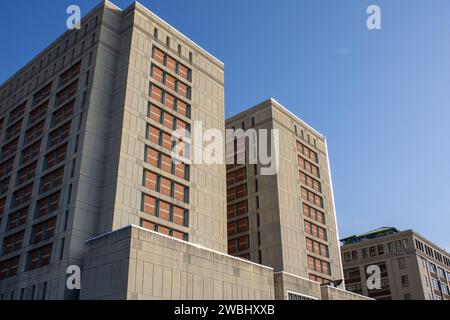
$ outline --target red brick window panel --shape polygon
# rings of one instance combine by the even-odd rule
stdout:
[[[236,188],[228,188],[227,191],[227,200],[228,202],[232,201],[236,199]]]
[[[162,103],[163,101],[163,90],[160,88],[154,85],[151,85],[150,96],[155,100]]]
[[[5,207],[6,203],[6,198],[2,198],[4,199],[0,199],[0,218],[4,212]]]
[[[306,204],[303,204],[303,209],[304,215],[320,223],[325,224],[326,224],[325,218],[325,214],[322,212],[316,209],[311,207]]]
[[[0,262],[0,280],[2,280],[9,277],[15,276],[17,273],[20,260],[20,256],[18,256],[11,259],[4,261]]]
[[[146,147],[146,152],[145,159],[146,163],[147,163],[155,167],[158,167],[158,163],[159,153],[158,151],[152,148],[148,147]]]
[[[155,224],[149,221],[145,220],[142,219],[141,222],[141,226],[146,229],[153,231],[155,230],[155,226],[156,226]]]
[[[244,251],[249,249],[249,236],[247,235],[248,236],[243,236],[238,238],[238,250],[240,251]]]
[[[181,82],[178,82],[178,86],[177,84],[178,89],[178,93],[183,97],[190,99],[189,92],[190,88],[185,84]]]
[[[177,90],[176,89],[176,79],[172,76],[166,73],[165,76],[165,85],[170,89],[173,91]]]
[[[305,230],[308,235],[311,235],[322,240],[327,241],[327,233],[325,229],[309,222],[310,221],[305,221]]]
[[[159,145],[159,129],[158,129],[155,127],[149,125],[148,127],[147,125],[147,140],[148,140],[153,144]]]
[[[171,157],[167,156],[168,155],[163,154],[161,160],[161,169],[166,172],[171,173],[172,164],[172,160]]]
[[[310,191],[305,188],[302,187],[301,191],[302,199],[310,203],[319,207],[323,208],[323,199],[321,196],[317,195]]]
[[[237,210],[237,209],[236,205],[228,205],[227,208],[227,216],[228,218],[232,218],[236,216]]]
[[[172,130],[174,129],[174,123],[175,119],[172,115],[168,113],[164,113],[164,119],[163,124],[165,128]]]
[[[228,252],[229,254],[233,254],[237,252],[238,242],[238,240],[237,239],[233,239],[228,241]]]
[[[0,179],[7,175],[11,173],[14,165],[14,158],[12,158],[7,161],[0,164]]]
[[[72,116],[74,108],[75,101],[73,99],[72,101],[62,107],[55,112],[53,114],[53,121],[52,126],[56,126],[68,119]]]
[[[36,211],[36,217],[41,217],[48,214],[52,213],[58,210],[59,205],[59,201],[60,191],[59,191],[52,194],[41,199],[37,202]]]
[[[175,183],[173,184],[174,188],[174,198],[179,201],[185,202],[188,200],[184,198],[187,191],[188,193],[188,188],[178,183]]]
[[[174,238],[181,240],[185,240],[185,233],[175,230],[172,230],[172,235],[170,235]]]
[[[5,140],[9,140],[14,137],[18,134],[20,133],[22,126],[22,122],[24,121],[20,121],[11,126],[6,130],[6,133]]]
[[[149,111],[149,118],[158,123],[160,123],[162,118],[162,110],[158,107],[154,105],[151,105]]]
[[[22,156],[21,163],[24,164],[25,164],[35,159],[40,153],[40,148],[41,140],[40,140],[29,147],[28,147],[22,151]]]
[[[297,148],[298,152],[305,156],[316,163],[318,163],[318,154],[314,151],[303,144],[299,142],[297,142]]]
[[[171,72],[176,73],[177,73],[177,61],[171,57],[169,56],[167,56],[166,63],[167,67]]]
[[[25,142],[28,143],[42,136],[42,135],[44,131],[45,120],[44,120],[39,123],[35,125],[26,131],[25,138]]]
[[[189,118],[188,105],[184,102],[180,100],[178,100],[177,105],[177,112],[188,118]]]
[[[227,185],[230,186],[234,184],[234,173],[230,172],[232,173],[227,173]]]
[[[178,225],[182,226],[186,226],[188,225],[188,221],[185,221],[184,209],[177,206],[174,206],[173,209],[173,222]]]
[[[54,236],[55,232],[56,224],[56,217],[36,225],[33,228],[33,233],[32,242],[35,244],[49,239]]]
[[[24,203],[25,203],[31,199],[31,197],[33,189],[33,183],[31,183],[31,184],[25,187],[24,187],[13,193],[13,207],[15,207]]]
[[[26,102],[16,108],[12,111],[11,112],[9,116],[9,123],[12,123],[17,120],[24,115],[26,107]]]
[[[171,195],[171,181],[168,179],[161,177],[160,182],[160,193],[166,196],[170,197]]]
[[[163,83],[164,75],[164,71],[158,67],[154,65],[152,65],[151,75],[153,79],[160,83]]]
[[[247,186],[246,184],[244,185],[238,186],[236,189],[236,198],[241,198],[247,196]]]
[[[38,162],[35,162],[22,169],[18,172],[17,180],[17,184],[20,185],[34,178],[36,173],[37,163]]]
[[[148,195],[144,195],[143,197],[142,210],[144,212],[151,215],[156,215],[156,199]]]
[[[21,226],[25,224],[27,220],[28,215],[29,207],[26,207],[10,214],[8,218],[8,230],[12,230]]]
[[[240,233],[245,232],[249,230],[249,227],[248,218],[244,218],[233,222],[228,223],[228,235],[231,236]]]
[[[190,69],[185,66],[181,64],[179,64],[178,68],[178,72],[181,77],[189,81],[191,81],[191,73]]]
[[[162,132],[162,142],[161,146],[167,150],[171,151],[172,149],[172,136],[165,132]]]
[[[175,164],[175,176],[177,176],[177,177],[185,180],[189,180],[188,173],[188,165],[181,163],[177,164]]]
[[[34,104],[36,105],[40,103],[46,99],[50,96],[52,87],[52,83],[49,84],[34,95]]]
[[[33,124],[46,115],[48,107],[49,102],[47,101],[41,105],[33,110],[31,111],[29,120],[31,125],[32,124]]]
[[[314,240],[307,238],[306,237],[307,249],[308,251],[317,255],[318,255],[329,258],[329,253],[328,248],[327,246]]]
[[[7,178],[0,181],[0,194],[6,194],[9,188],[10,178],[10,177]]]
[[[50,133],[49,138],[49,147],[52,147],[62,142],[68,138],[70,133],[71,126],[71,122],[69,122]]]
[[[73,66],[69,69],[60,75],[60,85],[64,85],[68,83],[79,75],[81,67],[81,62],[79,62]]]
[[[175,102],[176,100],[174,96],[168,93],[165,93],[165,105],[168,109],[173,110],[175,110]]]
[[[302,172],[300,172],[300,180],[302,184],[307,186],[313,189],[317,192],[322,192],[321,185],[321,183],[313,178],[308,176]]]
[[[158,176],[154,173],[149,171],[145,171],[145,182],[144,186],[148,189],[155,191],[157,191],[157,182]]]
[[[67,144],[65,144],[60,147],[46,155],[45,162],[45,166],[47,169],[59,164],[63,162],[66,158]]]
[[[163,226],[158,226],[158,232],[165,235],[170,236],[171,232],[171,229]]]
[[[311,271],[313,271],[328,275],[331,275],[330,264],[327,262],[322,260],[308,255],[308,266]]]
[[[161,50],[154,46],[153,49],[153,59],[159,63],[159,64],[164,65],[165,59],[165,53]]]
[[[164,201],[159,200],[159,218],[160,218],[166,221],[170,221],[170,204]]]
[[[23,244],[24,237],[25,231],[21,231],[8,237],[4,239],[3,250],[4,254],[6,255],[21,249]]]
[[[41,193],[45,193],[56,187],[60,186],[62,184],[64,171],[64,167],[62,167],[48,174],[41,179]]]
[[[50,263],[52,247],[52,244],[50,244],[34,250],[29,253],[28,270],[33,270],[47,265]]]
[[[57,94],[56,100],[56,104],[59,105],[68,101],[75,96],[78,88],[78,84],[79,83],[75,82],[70,85],[59,92]]]
[[[320,178],[320,173],[318,167],[312,164],[304,159],[300,157],[298,157],[298,163],[300,167],[301,168],[307,172],[318,178]]]
[[[16,139],[12,141],[6,145],[2,148],[1,158],[3,158],[3,159],[13,155],[17,150],[18,145],[19,141],[19,138],[16,138]]]

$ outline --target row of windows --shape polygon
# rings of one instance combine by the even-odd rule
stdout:
[[[321,183],[317,180],[311,177],[300,171],[299,173],[300,177],[300,180],[302,184],[309,187],[317,192],[322,193],[322,188]]]
[[[230,239],[228,242],[228,253],[231,254],[235,254],[239,251],[245,251],[249,249],[250,247],[249,237],[250,236],[246,235],[235,239]]]
[[[230,186],[234,184],[242,182],[246,180],[246,169],[245,167],[236,171],[227,173],[227,185]]]
[[[145,194],[143,194],[142,199],[142,212],[146,213],[159,218],[163,220],[177,224],[181,226],[188,227],[189,225],[189,210],[179,207],[164,201]]]
[[[305,216],[318,222],[324,224],[326,224],[325,215],[326,214],[310,206],[305,203],[303,203],[303,212]]]
[[[314,257],[308,255],[308,266],[309,270],[313,271],[327,275],[331,275],[330,263]]]
[[[318,207],[323,208],[324,208],[323,199],[321,196],[317,195],[311,191],[307,190],[306,188],[302,187],[301,190],[302,199]]]
[[[449,258],[444,255],[443,255],[429,246],[417,239],[415,239],[415,244],[417,249],[425,253],[429,256],[435,259],[440,262],[445,264],[445,265],[450,267],[450,258]]]
[[[141,227],[150,230],[169,236],[180,240],[187,241],[188,241],[188,234],[177,230],[173,229],[160,225],[154,223],[146,220],[141,219]]]
[[[180,81],[166,72],[152,64],[151,69],[151,77],[157,81],[158,83],[162,84],[168,88],[172,91],[177,93],[180,96],[189,100],[191,99],[191,87]]]
[[[151,98],[159,102],[169,109],[182,115],[190,119],[191,117],[191,106],[180,99],[165,91],[161,88],[153,84],[150,84],[150,88],[149,92]]]
[[[311,236],[315,237],[324,241],[327,241],[327,230],[314,224],[310,222],[305,220],[305,230],[306,234]]]
[[[153,46],[152,51],[152,58],[160,64],[168,68],[172,72],[178,75],[184,79],[188,81],[192,81],[192,70],[179,62],[177,60],[163,52],[163,51],[155,46]]]
[[[228,188],[227,191],[227,201],[230,202],[247,196],[247,185],[245,184],[232,188]]]
[[[156,106],[149,103],[148,112],[148,117],[154,121],[159,123],[168,129],[176,131],[177,129],[184,130],[190,132],[190,125],[184,121],[174,116],[170,113],[164,111],[160,108]]]
[[[249,223],[248,218],[242,218],[242,219],[228,223],[228,229],[227,227],[229,237],[234,235],[237,234],[245,232],[249,230]]]
[[[321,243],[317,241],[313,240],[309,238],[306,238],[306,242],[307,248],[308,251],[317,255],[318,255],[329,258],[329,250],[328,246]]]
[[[312,175],[317,178],[320,178],[320,173],[319,168],[315,165],[306,160],[299,156],[298,159],[298,163],[299,167],[308,173]]]
[[[227,206],[227,215],[229,219],[232,218],[243,215],[248,213],[248,205],[247,200],[246,200],[236,204]]]
[[[318,163],[318,156],[317,152],[314,151],[303,144],[299,142],[297,142],[297,149],[299,153],[303,155],[310,160],[311,160],[316,163]]]
[[[160,169],[165,172],[174,175],[179,178],[188,181],[190,180],[190,166],[180,162],[175,163],[171,158],[171,157],[148,146],[146,148],[144,161],[149,164]]]
[[[189,188],[182,185],[171,180],[161,176],[149,171],[144,171],[144,178],[143,185],[148,189],[159,193],[168,197],[174,198],[176,200],[184,202],[189,204]]]
[[[56,217],[33,226],[30,244],[36,244],[49,239],[54,236],[55,232],[56,222]],[[25,231],[21,231],[5,238],[4,237],[3,246],[3,255],[9,254],[22,248],[24,240]]]

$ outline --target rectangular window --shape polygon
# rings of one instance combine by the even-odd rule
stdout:
[[[52,244],[39,248],[34,250],[30,252],[29,251],[28,260],[28,270],[33,270],[47,265],[50,263],[52,247]]]
[[[53,147],[57,145],[65,140],[69,137],[71,126],[71,122],[69,122],[64,125],[56,129],[52,132],[51,132],[49,136],[49,140],[48,144],[49,148]]]
[[[48,101],[31,111],[29,119],[30,125],[34,124],[35,123],[46,115],[48,107]]]
[[[49,214],[57,210],[58,210],[59,205],[59,201],[60,191],[59,191],[41,199],[37,202],[36,211],[36,217],[41,217],[47,214]]]
[[[24,164],[28,163],[35,159],[40,153],[40,150],[41,140],[40,140],[29,147],[28,147],[22,151],[22,156],[21,163]]]
[[[16,275],[18,270],[20,260],[20,256],[18,256],[11,259],[4,261],[0,262],[0,280],[2,280],[6,278],[11,277]]]
[[[81,62],[79,62],[73,66],[69,69],[60,75],[60,86],[62,86],[68,83],[72,80],[76,78],[79,74],[81,67]]]
[[[53,151],[47,154],[45,158],[45,169],[48,169],[63,162],[66,158],[67,144],[65,144]]]
[[[8,141],[19,134],[21,130],[23,121],[18,121],[20,122],[17,122],[8,128],[7,129],[5,135],[5,141]]]
[[[35,244],[49,239],[54,236],[55,232],[56,222],[56,217],[36,225],[33,227],[32,236],[32,243]]]
[[[10,156],[14,155],[17,150],[18,145],[19,141],[19,138],[16,138],[16,139],[4,146],[3,146],[1,155],[1,159],[4,159]]]
[[[14,122],[24,115],[26,107],[26,102],[16,108],[12,111],[10,112],[9,119],[8,123],[10,124]]]
[[[52,87],[52,83],[49,84],[34,95],[34,105],[37,105],[45,100],[50,96]]]
[[[53,113],[52,126],[53,127],[57,126],[67,120],[72,116],[75,102],[73,101],[72,101],[60,108],[56,111]]]
[[[0,179],[12,173],[12,171],[14,164],[14,158],[11,158],[11,159],[7,161],[2,163],[0,166]]]
[[[22,231],[15,234],[5,238],[3,244],[3,253],[6,255],[18,250],[22,248],[24,237],[25,231]]]
[[[34,177],[36,173],[37,162],[35,162],[22,169],[18,172],[17,179],[17,185],[20,185],[34,178]]]
[[[41,179],[41,184],[40,191],[41,193],[45,193],[61,185],[62,184],[64,171],[64,167],[62,167],[48,174]]]
[[[13,198],[12,207],[15,207],[23,204],[30,200],[31,198],[33,188],[33,184],[31,184],[27,186],[22,188],[19,190],[13,193]]]
[[[25,224],[27,220],[28,213],[29,207],[27,207],[15,212],[14,212],[9,215],[8,222],[8,226],[7,230],[9,231],[19,227]]]
[[[59,92],[57,93],[56,100],[56,105],[60,105],[68,101],[76,95],[78,87],[78,83],[76,82],[75,82],[70,85]]]
[[[44,131],[45,120],[44,120],[39,123],[35,125],[26,131],[25,136],[25,143],[28,143],[36,139],[41,137]]]

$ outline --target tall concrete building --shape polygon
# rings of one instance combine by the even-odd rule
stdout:
[[[341,240],[343,242],[342,251],[346,289],[353,292],[381,300],[450,300],[450,254],[412,230],[401,231],[391,227],[383,227],[364,234],[351,236]],[[381,273],[381,286],[377,288],[368,288],[367,279],[373,274],[367,270],[372,265],[378,266]]]
[[[0,87],[0,299],[306,299],[360,299],[360,296],[298,276],[304,276],[323,281],[341,278],[331,193],[324,141],[311,129],[305,130],[305,136],[318,152],[317,164],[304,169],[321,168],[323,195],[323,210],[311,208],[305,221],[323,219],[308,225],[311,237],[288,224],[303,221],[293,201],[298,195],[285,184],[293,181],[276,178],[291,193],[276,205],[287,206],[282,215],[262,216],[264,227],[275,232],[272,237],[276,245],[264,242],[262,264],[228,255],[227,205],[226,165],[208,165],[173,162],[172,149],[181,139],[171,140],[175,129],[189,130],[195,121],[201,121],[204,130],[212,128],[224,133],[224,64],[137,2],[123,10],[105,0],[82,19],[81,30],[69,30]],[[67,285],[69,266],[78,266],[81,270],[81,290]],[[314,196],[306,184],[305,197]],[[309,246],[311,253],[307,259],[304,249]],[[255,116],[258,121],[263,120],[264,112]],[[271,235],[267,232],[261,239],[266,242]],[[290,119],[285,110],[278,116]],[[254,259],[255,246],[248,257]],[[272,205],[263,199],[261,206]],[[275,223],[282,227],[276,232]]]
[[[320,283],[334,282],[343,279],[330,169],[326,141],[325,137],[286,109],[272,98],[225,121],[227,129],[247,129],[246,139],[249,144],[252,128],[259,134],[261,129],[277,130],[279,137],[279,156],[276,175],[263,175],[264,164],[231,164],[227,166],[228,232],[228,253],[274,268],[275,272],[294,275]],[[238,143],[237,132],[235,147],[237,155],[246,151],[245,157],[247,161],[251,158],[250,147],[244,149]],[[275,151],[274,145],[270,153]]]

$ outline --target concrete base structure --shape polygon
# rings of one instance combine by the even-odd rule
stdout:
[[[82,276],[82,288],[80,292],[80,299],[85,300],[142,300],[161,299],[184,300],[255,300],[294,299],[298,300],[343,299],[369,299],[365,297],[328,287],[321,287],[319,283],[282,272],[274,273],[273,269],[190,243],[179,240],[135,226],[130,226],[86,241],[87,251]]]

